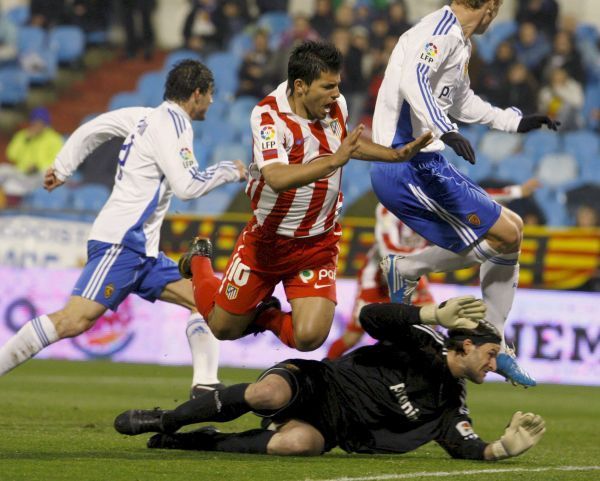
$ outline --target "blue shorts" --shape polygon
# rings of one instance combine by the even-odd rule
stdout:
[[[124,246],[91,240],[88,244],[88,260],[73,290],[71,295],[80,296],[97,302],[114,311],[127,295],[134,293],[147,300],[153,302],[160,297],[166,285],[181,279],[176,263],[160,252],[157,258],[147,257]]]
[[[382,204],[411,228],[432,243],[454,252],[459,252],[471,245],[487,233],[500,216],[501,206],[491,198],[484,190],[458,171],[439,153],[419,153],[411,161],[402,163],[392,163],[374,162],[371,168],[371,180],[374,192]]]

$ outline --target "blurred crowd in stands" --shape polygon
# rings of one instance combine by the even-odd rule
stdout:
[[[557,0],[515,0],[512,18],[496,21],[485,35],[473,38],[473,52],[469,66],[472,87],[479,95],[500,107],[518,106],[524,113],[542,112],[562,122],[562,137],[526,136],[520,138],[473,127],[461,127],[478,151],[478,163],[473,169],[446,149],[445,154],[474,179],[491,186],[509,182],[520,183],[539,174],[544,185],[535,196],[541,205],[530,199],[514,208],[532,223],[597,225],[600,212],[600,36],[596,27],[561,13]],[[328,39],[335,43],[345,56],[342,90],[348,101],[351,123],[363,122],[369,127],[377,93],[390,55],[400,35],[411,27],[409,11],[411,2],[403,0],[190,0],[181,22],[181,56],[194,54],[206,61],[217,75],[217,98],[204,128],[220,134],[197,139],[202,145],[196,155],[202,163],[211,163],[226,148],[249,153],[248,132],[233,138],[220,138],[229,132],[218,123],[229,122],[237,133],[247,129],[245,121],[235,118],[234,112],[245,118],[253,105],[285,79],[288,54],[298,41],[310,39]],[[84,32],[87,45],[107,41],[109,29],[118,23],[124,32],[123,61],[138,56],[151,58],[155,49],[155,34],[151,17],[157,10],[157,0],[30,0],[25,18],[18,17],[16,9],[0,14],[0,66],[14,61],[19,53],[18,25],[38,27],[50,31],[61,25],[75,25]],[[368,190],[368,175],[359,163],[349,163],[345,177],[348,205]],[[167,61],[162,72],[149,72],[149,90],[154,92],[152,100],[146,95],[146,105],[155,105],[158,100],[156,82],[163,82]],[[567,211],[565,207],[573,198],[577,201]],[[114,102],[110,108],[128,106]],[[438,7],[449,3],[439,0]]]

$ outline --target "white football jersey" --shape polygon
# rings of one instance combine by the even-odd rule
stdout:
[[[390,57],[377,98],[373,121],[373,140],[380,144],[397,148],[413,140],[427,131],[434,133],[435,141],[422,151],[429,152],[444,150],[444,143],[439,139],[443,134],[459,129],[449,116],[461,122],[485,124],[493,128],[515,133],[523,114],[516,108],[500,109],[489,104],[476,95],[470,87],[468,64],[471,53],[471,42],[464,35],[460,24],[450,8],[447,6],[428,15],[401,36]]]
[[[223,161],[200,172],[193,150],[193,133],[190,116],[174,102],[166,101],[156,108],[125,108],[103,114],[81,126],[71,135],[57,156],[54,166],[58,177],[62,180],[71,175],[88,154],[105,141],[116,136],[125,137],[119,156],[113,191],[93,224],[89,239],[126,246],[150,257],[157,257],[160,229],[173,194],[184,200],[196,198],[227,182],[240,181],[240,173],[232,161]]]

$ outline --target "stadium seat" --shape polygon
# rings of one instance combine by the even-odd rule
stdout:
[[[520,153],[507,157],[501,161],[498,165],[496,173],[496,177],[513,183],[520,184],[535,176],[535,162],[532,157],[524,153]]]
[[[127,107],[140,106],[145,106],[145,102],[146,100],[141,94],[136,91],[129,92],[123,92],[113,95],[109,103],[108,110],[110,111],[118,109]]]
[[[494,164],[482,153],[476,152],[476,164],[473,165],[455,153],[451,148],[447,147],[443,152],[443,156],[461,173],[465,175],[475,182],[478,182],[493,175]]]
[[[344,197],[344,203],[347,207],[351,205],[363,196],[364,193],[371,190],[370,173],[370,167],[369,163],[351,159],[344,168],[342,176],[342,190]]]
[[[205,144],[214,146],[220,144],[226,144],[232,142],[236,139],[236,133],[229,123],[221,119],[216,119],[210,117],[202,123],[195,122],[200,134],[199,138],[203,139]]]
[[[137,91],[144,99],[144,105],[154,107],[162,104],[167,73],[163,70],[144,73],[139,79],[137,85]]]
[[[163,70],[167,72],[177,63],[183,60],[188,59],[198,60],[198,61],[202,60],[201,56],[196,52],[192,50],[184,49],[180,49],[170,52],[165,59],[163,66]]]
[[[86,46],[92,46],[103,45],[108,44],[109,40],[109,35],[108,31],[104,30],[98,30],[96,31],[86,32],[85,35]]]
[[[17,49],[20,55],[28,52],[44,50],[47,39],[46,33],[41,27],[27,26],[23,26],[18,30]]]
[[[8,67],[0,69],[0,105],[16,105],[25,102],[27,98],[29,87],[29,82],[28,75],[18,67]]]
[[[56,78],[58,71],[58,59],[56,49],[54,43],[49,46],[37,51],[28,51],[25,55],[20,57],[20,61],[28,76],[29,84],[40,85],[50,83]]]
[[[210,158],[209,165],[211,165],[223,160],[240,160],[247,165],[250,161],[251,151],[246,147],[241,144],[219,144],[214,147]]]
[[[5,13],[5,17],[16,26],[22,26],[26,25],[29,20],[30,14],[30,9],[28,4],[26,5],[18,5],[11,8]]]
[[[292,24],[292,19],[284,12],[269,12],[262,14],[258,21],[258,26],[269,30],[271,34],[278,35],[291,28]]]
[[[85,37],[82,29],[76,26],[57,26],[50,31],[49,38],[50,42],[56,44],[57,50],[57,56],[59,64],[74,64],[82,59],[85,49]]]
[[[552,188],[556,188],[578,178],[578,167],[576,159],[572,155],[565,153],[551,153],[544,156],[540,161],[537,170],[537,176],[542,184]]]
[[[494,131],[487,131],[482,138],[479,147],[479,152],[480,152],[489,158],[492,163],[497,164],[505,158],[510,156],[516,153],[520,150],[521,144],[520,136],[506,132]]]
[[[195,199],[191,200],[182,200],[175,196],[173,196],[171,200],[170,205],[168,211],[170,213],[194,213],[196,207],[195,204]]]
[[[577,160],[584,159],[591,156],[597,156],[600,151],[600,135],[592,131],[580,130],[581,131],[568,132],[563,136],[564,146],[564,151],[575,156]]]
[[[496,50],[499,44],[510,37],[515,34],[517,30],[517,26],[516,22],[512,20],[506,21],[499,21],[492,24],[488,32],[481,36],[474,37],[477,43],[478,53],[481,58],[487,63],[491,63],[494,58]]]
[[[212,150],[212,145],[207,142],[203,142],[201,138],[194,138],[193,144],[193,148],[194,154],[197,160],[200,170],[205,170],[209,164],[209,159],[211,158]]]
[[[234,36],[231,40],[229,44],[228,51],[240,58],[243,58],[248,51],[252,49],[253,45],[253,39],[248,33],[244,32],[240,32]]]
[[[71,208],[71,191],[67,188],[64,187],[56,189],[52,192],[48,192],[44,189],[40,187],[29,194],[23,201],[23,205],[32,209],[37,209],[45,211],[48,210],[54,211],[59,210],[66,210]]]
[[[250,116],[252,111],[259,101],[256,97],[244,96],[236,99],[230,106],[227,113],[228,117],[228,121],[233,128],[239,133],[241,134],[245,131],[250,129]]]
[[[561,191],[545,186],[543,186],[534,193],[534,197],[537,202],[542,208],[546,217],[548,226],[562,226],[572,224],[572,222],[567,218],[566,197]]]
[[[233,95],[237,89],[238,83],[238,71],[241,60],[234,54],[226,52],[219,52],[209,56],[206,63],[213,73],[215,78],[215,83],[217,87],[216,93],[217,98],[225,99]]]
[[[575,37],[577,42],[590,42],[596,44],[600,38],[600,35],[596,26],[592,24],[588,23],[578,23],[575,33]]]
[[[85,212],[88,211],[98,212],[106,202],[110,194],[109,188],[102,184],[84,184],[72,190],[72,201],[71,205],[73,209]]]
[[[547,154],[559,152],[561,150],[560,145],[560,135],[555,132],[544,130],[537,130],[531,132],[526,135],[523,144],[523,148],[524,152],[533,157],[537,161],[543,156]]]
[[[227,184],[225,185],[213,190],[206,195],[195,200],[194,205],[194,212],[198,214],[207,215],[219,215],[226,211],[226,210],[234,198],[236,193],[242,188],[242,184]],[[225,189],[225,186],[231,186],[235,187],[235,191]]]

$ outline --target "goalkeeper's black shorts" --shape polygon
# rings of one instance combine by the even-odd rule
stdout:
[[[329,368],[322,362],[310,360],[290,359],[276,365],[262,373],[259,380],[270,374],[276,374],[285,379],[292,389],[292,399],[285,407],[275,412],[269,411],[254,412],[261,416],[271,418],[274,422],[279,423],[294,419],[306,422],[316,428],[323,436],[325,440],[324,452],[328,451],[337,446],[348,452],[356,451],[359,446],[363,446],[371,437],[370,433],[352,414],[348,408],[351,403],[345,402],[344,396],[332,381]]]

